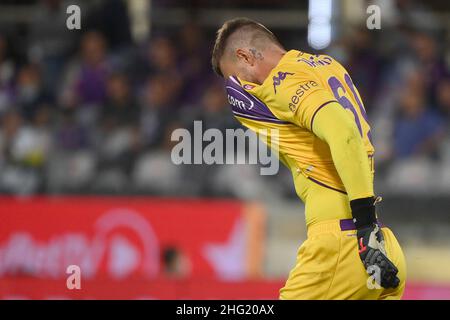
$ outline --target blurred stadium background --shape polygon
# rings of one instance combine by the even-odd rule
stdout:
[[[409,279],[405,299],[450,299],[450,5],[447,1],[381,0],[377,1],[333,0],[332,18],[323,30],[313,33],[308,17],[309,1],[277,0],[188,0],[96,0],[92,1],[36,0],[1,0],[0,8],[0,299],[95,298],[169,298],[275,298],[295,260],[297,249],[305,237],[303,206],[296,197],[289,172],[283,169],[277,176],[261,177],[257,165],[173,165],[170,159],[170,134],[176,128],[192,129],[194,120],[202,120],[204,128],[238,128],[229,110],[221,81],[211,71],[209,57],[215,30],[228,18],[245,16],[261,21],[274,31],[286,47],[315,52],[309,43],[331,30],[331,42],[321,51],[334,56],[346,66],[360,90],[372,125],[376,149],[376,191],[385,198],[380,208],[382,218],[397,234],[407,257]],[[66,267],[71,264],[80,265],[82,274],[82,290],[66,289]],[[66,7],[75,3],[81,7],[81,30],[68,30]],[[371,3],[381,7],[381,30],[368,30],[366,9]]]

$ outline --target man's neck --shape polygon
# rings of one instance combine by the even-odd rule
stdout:
[[[280,61],[286,53],[287,51],[281,48],[277,47],[274,47],[269,49],[264,52],[264,61],[265,59],[263,66],[264,66],[261,70],[260,74],[257,75],[256,78],[258,84],[262,84],[266,79],[274,68],[278,65]]]

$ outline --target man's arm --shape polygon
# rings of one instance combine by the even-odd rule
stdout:
[[[312,124],[312,130],[314,134],[329,145],[334,164],[344,185],[350,200],[372,197],[374,196],[372,176],[367,154],[358,130],[355,123],[348,115],[346,110],[337,102],[332,102],[317,111]]]
[[[344,108],[336,102],[331,102],[316,112],[311,130],[319,137],[326,142],[329,146],[335,166],[348,194],[354,223],[356,227],[359,252],[360,257],[368,273],[372,275],[376,272],[379,273],[380,283],[383,288],[398,287],[399,281],[397,276],[398,271],[394,264],[387,258],[382,233],[377,223],[372,177],[367,154],[355,123],[347,114]]]

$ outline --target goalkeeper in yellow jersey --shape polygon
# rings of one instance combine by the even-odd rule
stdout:
[[[226,22],[218,31],[212,55],[212,64],[215,72],[226,79],[226,89],[233,114],[243,125],[255,131],[278,129],[278,148],[280,160],[291,170],[297,194],[305,204],[307,239],[299,249],[296,264],[290,273],[285,285],[280,291],[280,299],[401,299],[405,285],[406,271],[403,253],[393,233],[378,221],[375,206],[381,198],[375,197],[373,188],[374,168],[373,160],[374,152],[370,128],[362,100],[350,76],[344,68],[330,56],[310,54],[296,50],[286,51],[271,32],[261,24],[245,18],[238,18]]]

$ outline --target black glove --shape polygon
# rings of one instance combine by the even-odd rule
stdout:
[[[382,199],[380,198],[369,197],[350,201],[353,218],[357,231],[358,248],[360,257],[369,275],[374,277],[375,281],[383,288],[395,288],[399,285],[400,281],[397,276],[398,270],[396,267],[387,257],[384,244],[384,238],[381,230],[377,223],[375,212],[375,204]],[[378,271],[379,275],[373,275]]]

